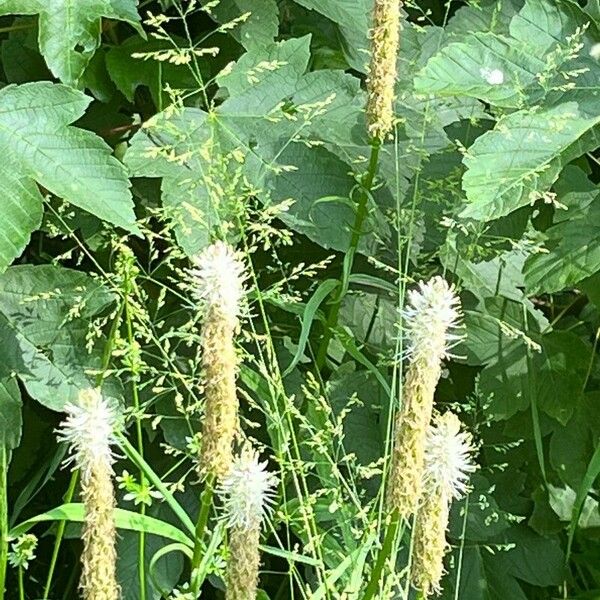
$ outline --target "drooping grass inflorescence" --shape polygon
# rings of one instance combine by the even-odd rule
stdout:
[[[228,473],[233,459],[232,448],[238,421],[238,402],[236,390],[237,360],[234,341],[245,294],[245,271],[243,262],[235,251],[224,242],[218,240],[193,259],[194,267],[189,270],[195,296],[202,314],[202,358],[204,371],[205,407],[202,430],[202,442],[199,466],[201,474],[222,477]]]
[[[453,287],[438,275],[427,282],[420,282],[418,289],[408,292],[408,304],[401,315],[406,345],[405,355],[409,363],[403,387],[403,405],[396,418],[394,447],[387,491],[387,504],[391,512],[397,512],[398,516],[406,518],[415,512],[420,497],[427,431],[432,415],[435,389],[441,374],[442,361],[449,356],[449,351],[461,337],[452,332],[457,327],[460,317],[460,302]]]
[[[400,0],[375,0],[373,15],[373,27],[371,31],[371,59],[367,84],[368,97],[367,106],[368,133],[374,138],[381,140],[385,139],[392,129],[394,124],[394,90],[397,74],[397,68],[396,64],[399,46],[400,22]]]
[[[415,523],[411,580],[414,587],[420,591],[425,599],[433,593],[440,592],[440,583],[444,574],[443,560],[447,550],[446,533],[448,526],[450,506],[453,500],[461,498],[467,492],[470,473],[477,469],[473,460],[474,447],[471,435],[461,430],[461,423],[457,416],[451,412],[447,412],[437,417],[429,428],[427,436],[423,477],[423,492]]]
[[[71,455],[67,462],[81,471],[81,494],[85,511],[82,536],[84,545],[81,561],[82,565],[80,587],[84,600],[116,600],[121,596],[116,574],[116,531],[113,513],[116,504],[113,481],[113,466],[114,458],[112,447],[115,442],[115,431],[119,424],[119,414],[115,406],[104,398],[100,390],[91,388],[80,391],[77,404],[69,404],[64,408],[67,415],[58,432],[59,440],[68,442]]]
[[[250,445],[246,445],[235,460],[228,474],[222,481],[218,489],[219,494],[223,500],[226,522],[229,532],[229,559],[227,565],[227,600],[255,600],[257,593],[260,559],[259,543],[262,524],[270,510],[277,481],[277,477],[266,470],[267,462],[259,462],[258,454]]]

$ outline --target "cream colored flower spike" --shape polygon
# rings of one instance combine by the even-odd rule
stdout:
[[[230,471],[217,490],[223,501],[226,522],[229,529],[229,558],[227,568],[227,600],[255,600],[257,592],[260,562],[260,553],[259,548],[261,526],[272,505],[274,490],[277,484],[277,478],[266,470],[266,462],[260,463],[257,454],[250,446],[246,446],[239,457],[234,462]]]
[[[408,303],[402,313],[403,334],[406,342],[404,356],[409,362],[402,388],[402,406],[396,417],[394,446],[390,476],[387,487],[387,504],[390,511],[396,511],[400,517],[406,518],[414,513],[421,495],[421,490],[427,432],[431,420],[435,390],[441,373],[442,361],[449,356],[449,351],[461,337],[453,333],[460,320],[460,303],[453,287],[440,277],[434,277],[427,282],[421,282],[418,288],[408,293]]]
[[[444,572],[443,560],[448,548],[446,539],[451,501],[463,496],[467,491],[470,474],[477,469],[473,459],[474,449],[471,434],[461,431],[461,422],[455,414],[448,412],[437,417],[428,430],[423,479],[423,494],[417,514],[415,526],[411,579],[413,586],[422,591],[424,598],[441,591],[441,583]]]
[[[119,423],[118,414],[115,407],[108,402],[97,389],[87,389],[80,391],[77,405],[67,405],[65,409],[67,416],[61,424],[58,434],[60,440],[68,442],[71,455],[70,462],[81,471],[81,492],[85,513],[82,534],[84,546],[82,557],[82,569],[80,581],[80,587],[84,600],[116,600],[121,596],[116,576],[116,531],[113,513],[116,504],[113,481],[113,467],[114,458],[111,446],[115,443],[114,432]]]
[[[202,315],[202,359],[204,376],[205,408],[202,429],[202,442],[199,460],[199,471],[201,475],[211,475],[222,477],[229,471],[233,459],[232,446],[238,424],[238,402],[236,390],[237,362],[234,339],[246,294],[244,283],[246,276],[243,262],[235,251],[224,242],[218,240],[193,259],[194,266],[189,272],[193,291]]]

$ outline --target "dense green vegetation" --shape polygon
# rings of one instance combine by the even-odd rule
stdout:
[[[408,584],[411,523],[402,523],[393,539],[382,480],[392,453],[393,417],[402,402],[406,367],[402,317],[408,290],[438,274],[455,286],[462,303],[462,338],[445,364],[435,395],[437,410],[457,413],[477,444],[477,463],[468,494],[451,506],[443,600],[600,599],[600,364],[597,347],[600,336],[600,3],[596,0],[413,1],[402,6],[392,133],[382,141],[369,139],[366,114],[372,0],[93,0],[0,0],[0,460],[0,598],[70,600],[79,597],[82,519],[79,472],[63,465],[68,448],[56,435],[68,404],[77,403],[80,390],[98,386],[123,415],[115,449],[117,572],[124,600],[176,599],[223,598],[230,547],[218,496],[212,497],[210,478],[199,478],[197,465],[205,407],[201,321],[189,262],[217,238],[237,248],[247,271],[248,304],[238,333],[240,426],[280,482],[262,538],[260,600],[366,598],[378,556],[387,556],[375,598],[415,598]],[[197,525],[201,504],[208,511],[200,533]]]

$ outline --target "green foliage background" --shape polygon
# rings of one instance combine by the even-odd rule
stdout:
[[[58,555],[49,598],[76,598],[80,506],[70,503],[61,515],[47,512],[73,499],[69,473],[59,468],[65,452],[53,435],[63,408],[82,388],[103,380],[106,392],[129,408],[131,441],[140,423],[146,461],[158,475],[152,489],[185,480],[169,502],[149,501],[144,553],[149,598],[168,594],[188,576],[184,555],[164,547],[187,540],[172,505],[195,518],[200,487],[191,473],[190,440],[199,427],[193,410],[175,408],[196,404],[200,377],[191,301],[180,286],[187,259],[218,235],[248,251],[256,278],[252,326],[242,344],[248,357],[241,372],[246,422],[254,424],[252,434],[281,460],[291,432],[276,422],[288,398],[308,428],[320,429],[328,409],[338,416],[352,400],[333,459],[366,468],[386,453],[387,415],[397,385],[398,315],[406,286],[440,272],[459,287],[465,314],[465,336],[438,389],[438,404],[458,409],[481,443],[480,466],[468,498],[453,510],[450,565],[443,599],[502,600],[600,597],[600,364],[596,358],[600,327],[600,143],[600,6],[597,0],[430,1],[404,5],[398,72],[395,135],[382,146],[366,223],[326,365],[316,374],[313,364],[324,328],[328,299],[341,275],[352,234],[356,199],[369,152],[364,113],[370,0],[224,0],[207,11],[194,2],[114,0],[0,0],[2,87],[0,97],[0,447],[8,494],[2,532],[22,533],[37,519],[38,550],[26,573],[28,598],[42,598],[55,548]],[[287,499],[279,533],[269,536],[261,586],[267,599],[299,597],[299,581],[318,589],[303,531],[294,521],[294,494]],[[323,489],[314,511],[325,562],[332,571],[349,555],[368,567],[373,549],[352,528],[357,517],[336,494],[333,473],[321,467],[316,477]],[[139,537],[131,515],[141,510],[120,493],[120,573],[124,599],[139,599]],[[218,564],[204,582],[205,597],[221,597]],[[372,500],[378,489],[378,474],[357,486],[362,500]],[[326,410],[310,396],[310,377],[320,379]],[[352,589],[352,574],[346,565],[333,587]],[[16,570],[8,567],[7,598],[17,598]],[[301,451],[306,462],[319,464],[319,448]],[[137,471],[129,453],[116,470]],[[275,394],[270,369],[283,373]],[[299,575],[292,585],[287,564],[291,559]],[[249,11],[251,15],[231,28],[225,25]]]

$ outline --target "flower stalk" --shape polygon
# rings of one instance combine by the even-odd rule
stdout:
[[[403,392],[404,403],[396,418],[394,447],[387,491],[387,505],[391,512],[397,511],[400,517],[406,519],[415,512],[420,499],[427,432],[432,417],[435,390],[441,374],[442,361],[449,356],[449,351],[461,337],[451,332],[457,325],[460,316],[459,301],[452,286],[440,277],[435,277],[426,283],[421,282],[418,289],[409,292],[409,302],[403,313],[404,332],[407,339],[406,355],[409,361]]]
[[[120,590],[116,575],[116,530],[113,511],[116,505],[113,481],[113,461],[112,446],[115,442],[115,431],[117,424],[117,414],[98,389],[87,389],[80,392],[77,404],[67,405],[65,409],[67,416],[61,425],[59,432],[59,440],[68,442],[71,454],[68,461],[81,471],[81,492],[85,513],[82,534],[84,548],[81,559],[82,565],[80,584],[82,595],[85,600],[119,600]]]
[[[455,414],[448,412],[436,419],[428,431],[425,467],[423,477],[423,494],[417,514],[415,524],[411,578],[412,585],[421,593],[424,600],[441,591],[441,581],[445,572],[443,561],[448,548],[446,536],[449,520],[449,514],[452,501],[461,497],[466,493],[470,473],[476,468],[472,459],[473,445],[471,434],[461,431],[461,422]]]
[[[262,525],[271,507],[274,489],[277,484],[277,478],[266,470],[266,462],[260,463],[257,453],[247,444],[233,465],[229,474],[222,482],[219,488],[219,495],[223,498],[227,526],[229,530],[229,559],[227,565],[226,590],[226,600],[255,600],[258,588],[260,557],[259,543]]]

